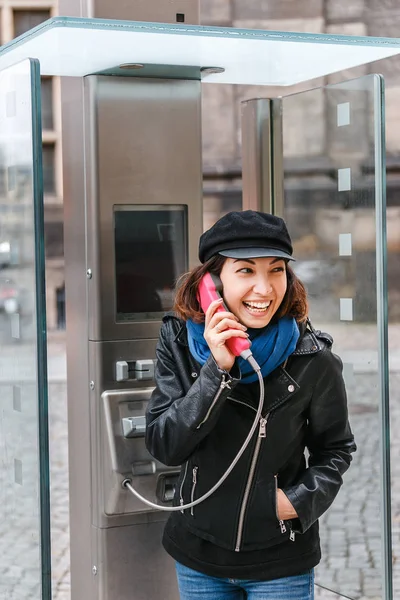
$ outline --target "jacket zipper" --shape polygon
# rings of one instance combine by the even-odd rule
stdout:
[[[182,506],[184,505],[183,492],[183,488],[184,484],[187,474],[188,466],[188,462],[186,462],[184,474],[180,487],[180,505]],[[183,515],[184,511],[182,508],[180,512],[181,512]]]
[[[195,501],[194,500],[194,496],[197,483],[197,476],[198,468],[199,467],[195,466],[192,471],[192,483],[191,498],[191,502]],[[191,510],[191,515],[194,516],[194,508],[192,505]]]
[[[278,520],[282,535],[283,534],[287,532],[287,530],[286,525],[284,521],[280,519],[279,520],[278,511],[277,499],[278,487],[278,474],[274,474],[275,482],[275,498],[276,516],[277,520]],[[290,541],[295,541],[295,535],[294,531],[290,528]]]
[[[201,423],[197,426],[198,430],[208,419],[223,390],[227,387],[229,388],[229,385],[230,381],[226,381],[225,378],[225,374],[222,375],[222,380],[218,390],[213,400],[211,405],[208,410],[205,417]]]
[[[239,521],[237,533],[235,551],[239,553],[242,540],[244,520],[248,501],[251,487],[254,476],[257,461],[260,450],[262,439],[266,437],[266,425],[268,420],[269,414],[264,417],[261,417],[259,423],[259,430],[255,448],[246,485],[239,516]]]

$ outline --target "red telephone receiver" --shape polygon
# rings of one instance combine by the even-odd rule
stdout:
[[[222,283],[219,277],[210,273],[206,273],[200,281],[198,289],[198,299],[203,312],[205,313],[212,301],[222,298]],[[243,351],[248,351],[251,345],[250,340],[239,337],[234,337],[226,340],[226,345],[232,354],[239,357]],[[229,311],[229,310],[223,302],[218,308],[216,312]]]

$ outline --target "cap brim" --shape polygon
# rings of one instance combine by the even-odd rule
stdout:
[[[237,259],[248,259],[252,258],[273,257],[282,258],[288,260],[295,261],[295,259],[289,254],[283,251],[271,248],[257,248],[241,248],[225,250],[219,251],[218,254],[227,257]]]

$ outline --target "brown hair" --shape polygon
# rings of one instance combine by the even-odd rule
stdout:
[[[195,322],[200,323],[204,321],[204,314],[197,299],[197,291],[199,283],[202,277],[208,272],[219,276],[226,258],[220,255],[215,255],[203,264],[194,268],[193,270],[185,274],[178,280],[174,305],[173,309],[182,320],[192,320]],[[307,294],[304,285],[296,275],[288,263],[286,264],[287,284],[287,290],[280,306],[273,318],[274,321],[285,316],[290,316],[295,318],[297,322],[305,322],[308,316],[308,305]]]

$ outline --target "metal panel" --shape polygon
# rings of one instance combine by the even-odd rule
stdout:
[[[243,195],[243,209],[262,210],[266,212],[271,212],[272,181],[271,162],[271,108],[269,99],[252,99],[242,103],[242,173]]]
[[[99,591],[94,600],[150,600],[154,599],[177,600],[179,596],[176,580],[174,573],[174,562],[166,553],[161,544],[161,539],[164,523],[147,523],[123,528],[119,527],[97,530],[100,552],[98,557],[96,577],[99,583]]]
[[[282,152],[282,132],[281,99],[250,99],[242,103],[242,170],[243,192],[243,208],[273,213],[278,213],[283,203],[283,175]]]
[[[272,174],[272,191],[273,189],[272,200],[271,213],[279,216],[283,216],[284,196],[284,175],[283,152],[283,134],[282,111],[282,98],[275,98],[271,100],[272,127],[271,144],[272,166],[271,170]]]
[[[71,598],[95,598],[95,580],[92,573],[91,512],[91,472],[89,378],[87,303],[86,257],[86,217],[84,156],[83,81],[79,78],[61,79],[63,147],[64,217],[65,273],[66,291],[68,414],[69,429],[68,434],[69,459],[70,529],[71,583]]]
[[[116,596],[122,600],[132,598],[132,578],[139,583],[134,598],[155,597],[150,576],[157,555],[160,573],[164,573],[165,599],[177,597],[175,579],[170,559],[160,546],[160,535],[167,514],[149,510],[139,504],[121,485],[124,475],[131,475],[131,463],[151,460],[141,437],[129,440],[123,438],[121,416],[143,416],[152,381],[116,381],[115,364],[122,360],[154,359],[160,321],[116,323],[114,236],[113,206],[142,204],[166,206],[184,204],[188,206],[188,250],[190,267],[197,263],[197,242],[202,231],[200,103],[200,83],[196,81],[93,77],[84,80],[62,80],[66,281],[71,535],[71,591],[73,600],[102,598],[110,600]],[[160,477],[177,472],[156,462],[154,475],[134,477],[145,496],[155,500]],[[115,556],[128,557],[116,567]],[[113,576],[117,571],[119,588]],[[132,558],[140,554],[141,562]]]
[[[153,381],[144,381],[116,382],[114,364],[121,359],[133,360],[155,356],[156,339],[112,342],[89,342],[89,353],[90,359],[89,378],[92,382],[90,393],[91,420],[90,433],[92,461],[91,480],[92,513],[90,522],[99,527],[121,527],[142,521],[137,515],[144,515],[146,521],[151,510],[139,501],[127,490],[122,488],[121,484],[125,477],[131,477],[134,485],[145,497],[154,502],[159,501],[156,496],[156,491],[160,477],[180,470],[176,467],[170,468],[153,459],[145,448],[143,436],[133,439],[125,439],[122,430],[122,418],[129,416],[143,416],[154,385]],[[155,473],[141,476],[132,477],[132,466],[142,461],[154,461]],[[165,521],[165,514],[155,513],[155,519]]]
[[[200,82],[192,81],[130,79],[122,77],[90,77],[85,79],[86,109],[88,115],[85,140],[86,166],[91,175],[88,179],[89,238],[93,241],[88,247],[88,266],[94,274],[89,282],[90,322],[89,337],[93,340],[108,340],[157,337],[159,324],[153,322],[115,323],[116,301],[114,288],[115,274],[114,238],[112,211],[113,204],[131,204],[188,205],[188,236],[189,266],[197,263],[197,247],[202,219],[202,184],[200,116]]]
[[[386,176],[384,112],[385,98],[385,84],[382,76],[374,76],[374,113],[375,167],[378,175],[375,180],[376,210],[376,274],[377,296],[377,331],[379,342],[379,379],[381,434],[382,443],[381,454],[381,492],[382,504],[381,526],[383,533],[382,549],[383,575],[383,596],[389,600],[394,598],[393,569],[395,550],[392,546],[391,470],[390,417],[389,364],[388,319],[387,225],[386,220]]]

